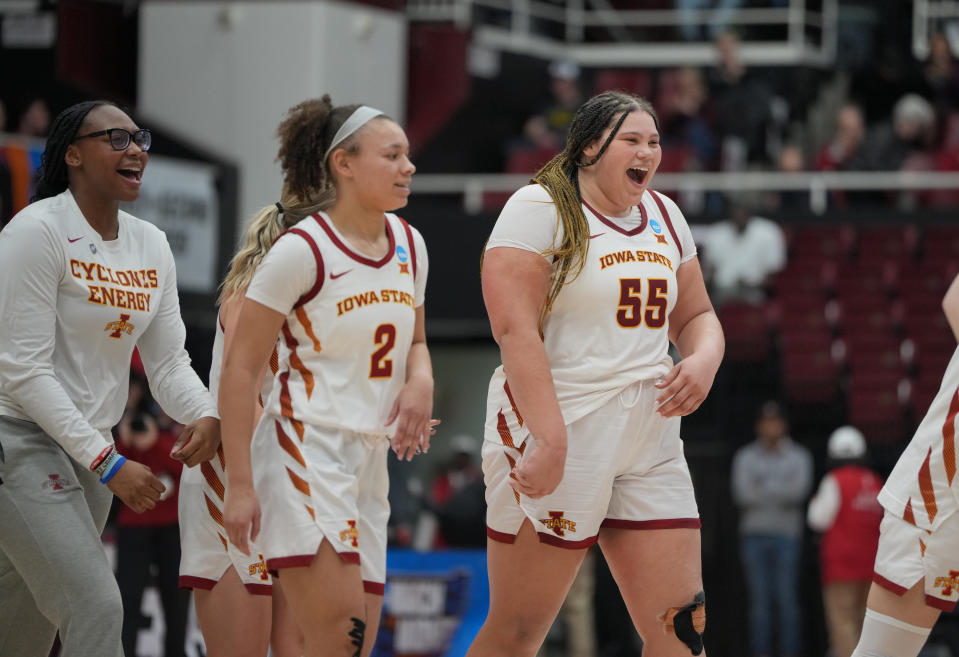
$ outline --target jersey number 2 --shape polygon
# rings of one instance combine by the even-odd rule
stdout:
[[[374,336],[374,344],[379,346],[371,355],[370,378],[387,378],[392,376],[393,368],[393,361],[387,357],[395,345],[396,337],[396,327],[392,324],[381,324],[376,328]]]
[[[666,279],[648,279],[646,283],[646,299],[644,312],[642,297],[642,279],[625,278],[620,280],[620,301],[616,316],[618,324],[625,328],[635,328],[644,323],[650,328],[661,328],[665,325],[666,319],[668,285]]]

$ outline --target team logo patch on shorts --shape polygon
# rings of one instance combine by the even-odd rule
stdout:
[[[57,491],[63,490],[65,486],[69,485],[69,482],[59,474],[48,474],[48,479],[42,483],[42,488],[46,490],[51,489]]]
[[[959,571],[950,569],[948,577],[936,577],[934,584],[934,588],[942,588],[941,593],[944,597],[951,597],[958,588],[959,590]]]
[[[348,529],[340,531],[339,537],[342,542],[348,544],[354,548],[358,548],[358,531],[356,526],[357,524],[356,520],[347,520]]]
[[[248,574],[251,576],[257,576],[257,574],[262,581],[269,581],[269,574],[268,569],[262,554],[257,554],[258,561],[250,563],[248,570]]]
[[[565,518],[564,517],[565,512],[561,511],[548,511],[549,519],[541,519],[540,522],[547,528],[553,531],[556,536],[563,537],[567,531],[572,533],[576,533],[576,523]]]

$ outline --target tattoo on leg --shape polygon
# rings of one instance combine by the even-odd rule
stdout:
[[[364,641],[366,623],[363,621],[355,617],[350,618],[353,624],[353,629],[349,632],[348,636],[352,639],[351,643],[357,647],[352,657],[360,657]]]

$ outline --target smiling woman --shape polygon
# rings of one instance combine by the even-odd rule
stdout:
[[[702,654],[705,612],[700,565],[700,520],[680,437],[680,417],[695,411],[708,393],[724,351],[722,331],[708,299],[689,227],[675,202],[648,188],[661,161],[658,122],[648,101],[616,91],[589,98],[577,111],[571,123],[566,148],[508,200],[488,240],[482,268],[482,287],[493,334],[499,345],[503,363],[490,380],[483,465],[487,490],[487,552],[491,589],[490,614],[468,653],[469,657],[534,656],[556,615],[589,547],[598,542],[616,580],[646,651],[661,657]],[[672,340],[683,359],[674,365],[666,350]]]
[[[304,645],[278,651],[274,629],[274,655],[368,657],[376,637],[385,586],[387,520],[389,516],[387,458],[389,448],[405,460],[429,448],[433,384],[431,364],[425,340],[424,301],[428,261],[422,236],[392,212],[407,205],[413,166],[404,129],[377,109],[362,105],[334,106],[326,96],[293,107],[279,129],[285,184],[280,202],[261,211],[248,230],[248,242],[234,259],[221,296],[222,370],[219,374],[219,403],[224,422],[226,491],[223,518],[235,564],[262,555],[267,570],[279,573],[283,596],[274,596],[274,607],[286,601]],[[243,647],[229,647],[235,616],[222,609],[253,608],[237,577],[228,570],[211,590],[196,593],[204,635],[222,638],[220,655],[264,655]],[[269,617],[262,616],[245,627],[269,628]]]
[[[138,198],[151,136],[111,102],[90,101],[68,108],[55,119],[43,156],[35,198],[0,233],[0,527],[0,654],[46,657],[59,629],[64,654],[122,657],[121,624],[123,617],[119,590],[99,539],[114,493],[137,513],[153,507],[165,488],[147,467],[117,454],[110,431],[124,413],[132,352],[138,347],[151,387],[165,412],[187,426],[170,455],[191,467],[214,456],[220,440],[215,403],[191,367],[184,345],[185,330],[179,311],[173,256],[161,230],[118,209],[120,202]]]

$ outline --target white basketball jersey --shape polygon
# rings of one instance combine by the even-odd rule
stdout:
[[[209,376],[209,391],[214,400],[218,404],[218,391],[225,346],[225,335],[222,321],[218,314],[216,325],[215,337],[211,355],[211,364]],[[277,360],[278,356],[275,348],[264,376],[264,380],[259,393],[261,403],[269,395],[278,366]]]
[[[695,246],[683,216],[671,201],[649,190],[635,212],[634,221],[625,223],[607,218],[584,204],[583,209],[589,225],[589,248],[582,272],[560,291],[543,327],[544,341],[556,391],[566,423],[570,423],[599,407],[620,390],[635,381],[655,379],[666,374],[673,365],[668,353],[668,319],[677,299],[676,273],[681,263],[695,254]],[[495,373],[490,388],[491,400],[509,401],[501,366]]]
[[[957,510],[957,491],[959,484],[957,477],[956,434],[956,419],[959,414],[959,349],[956,349],[947,367],[939,390],[912,439],[908,444],[878,496],[879,501],[887,511],[923,529],[934,530]]]
[[[326,214],[321,212],[298,223],[289,232],[307,241],[316,260],[317,274],[315,285],[288,314],[278,340],[278,372],[263,408],[269,414],[287,417],[299,423],[343,428],[362,433],[391,435],[394,429],[384,425],[406,378],[406,362],[415,326],[417,251],[412,228],[396,215],[384,215],[390,248],[382,258],[374,260],[352,251]]]

